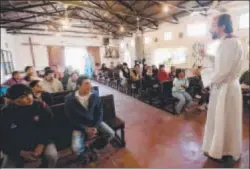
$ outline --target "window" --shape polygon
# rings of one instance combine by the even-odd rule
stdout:
[[[145,37],[144,42],[146,44],[152,43],[151,42],[151,38],[150,37]]]
[[[186,64],[188,59],[187,52],[188,51],[187,48],[158,48],[154,50],[152,61],[154,62],[152,63],[156,65],[165,64],[175,65],[182,64]],[[169,62],[170,60],[170,64]]]
[[[14,67],[12,55],[10,51],[2,50],[1,51],[1,73],[3,70],[4,74],[2,75],[7,75],[11,74],[14,70]]]
[[[207,25],[204,23],[200,23],[198,24],[188,24],[186,30],[187,37],[188,36],[205,36],[207,32]]]
[[[172,40],[172,32],[165,32],[164,35],[164,40],[168,41],[166,40]]]
[[[245,13],[240,16],[239,24],[239,28],[241,29],[245,29],[249,28],[249,13]]]

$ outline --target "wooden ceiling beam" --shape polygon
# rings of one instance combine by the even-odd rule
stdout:
[[[31,5],[21,7],[17,7],[14,9],[18,10],[22,10],[38,7],[47,6],[53,4],[55,4],[55,2],[46,2],[48,3],[43,3],[39,4]],[[13,11],[13,8],[3,7],[0,8],[1,9],[1,13],[5,13],[11,11]]]
[[[36,33],[31,33],[17,32],[19,33],[15,32],[8,32],[8,33],[12,34],[16,34],[19,35],[17,34],[29,35],[44,36],[51,36],[54,34],[50,34]],[[84,36],[70,35],[60,35],[63,37],[67,37],[82,38],[99,38],[96,36]]]
[[[86,34],[101,35],[110,35],[106,33],[107,34],[95,32],[87,32],[79,31],[67,30],[63,30],[59,32],[66,33],[73,33],[82,34]],[[20,30],[38,31],[42,31],[45,32],[46,30],[47,29],[37,28],[24,28]],[[48,30],[48,32],[57,32],[59,31],[53,30]]]

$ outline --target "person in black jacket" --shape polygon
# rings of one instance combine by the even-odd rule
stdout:
[[[114,137],[114,132],[107,124],[103,122],[103,111],[101,101],[99,97],[96,93],[91,93],[91,84],[89,78],[85,76],[80,76],[77,81],[77,91],[73,92],[66,96],[65,105],[65,112],[68,117],[73,129],[72,138],[72,151],[76,154],[81,158],[84,153],[85,142],[87,139],[91,139],[97,136],[101,138],[97,140],[92,145],[103,145],[103,146],[107,145],[110,140]]]
[[[31,87],[33,94],[34,99],[36,99],[40,101],[43,101],[50,106],[53,105],[53,98],[51,94],[47,92],[43,91],[41,85],[38,83],[41,81],[37,80],[33,80],[35,81],[31,81],[29,85]]]
[[[58,158],[57,151],[54,144],[52,144],[51,140],[52,136],[50,132],[52,114],[51,110],[47,107],[45,103],[43,102],[34,101],[33,98],[31,89],[27,86],[22,84],[17,84],[10,87],[8,91],[8,97],[11,101],[2,111],[0,122],[0,137],[1,147],[3,151],[8,157],[7,163],[2,167],[12,167],[10,168],[19,167],[17,168],[24,167],[25,161],[36,161],[42,157],[42,163],[40,167],[55,167]]]

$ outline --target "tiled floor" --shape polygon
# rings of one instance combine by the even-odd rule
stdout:
[[[204,113],[195,113],[177,116],[174,116],[166,112],[148,105],[133,98],[108,87],[98,84],[100,92],[100,95],[113,94],[115,99],[115,105],[118,118],[119,117],[125,121],[126,127],[125,131],[127,146],[123,149],[117,149],[113,150],[111,157],[114,160],[103,160],[102,164],[94,167],[148,167],[161,168],[176,167],[187,168],[192,167],[199,168],[204,167],[208,168],[213,167],[223,167],[221,164],[208,159],[204,156],[201,150],[203,132],[206,114]],[[244,113],[243,136],[243,152],[241,161],[234,167],[249,168],[249,113]]]

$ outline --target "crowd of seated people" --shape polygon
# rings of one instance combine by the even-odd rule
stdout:
[[[73,129],[72,134],[72,151],[78,155],[78,159],[82,161],[86,158],[84,148],[87,140],[94,140],[89,148],[101,149],[107,145],[115,136],[113,129],[103,122],[103,111],[100,96],[91,90],[91,80],[86,76],[80,76],[77,71],[73,71],[68,68],[64,75],[70,75],[66,77],[55,76],[54,71],[49,67],[45,67],[43,79],[35,76],[33,67],[28,66],[24,69],[26,73],[24,79],[15,71],[12,75],[12,79],[1,85],[9,85],[4,97],[1,98],[5,104],[1,109],[0,120],[0,153],[3,152],[4,159],[1,167],[24,167],[25,162],[33,162],[42,161],[40,167],[47,167],[51,168],[56,166],[59,157],[57,147],[54,141],[54,135],[51,124],[54,117],[50,107],[54,106],[52,94],[62,91],[64,91],[62,83],[63,80],[67,81],[66,89],[71,90],[65,98],[64,106],[66,115]],[[79,139],[81,143],[79,144]]]

